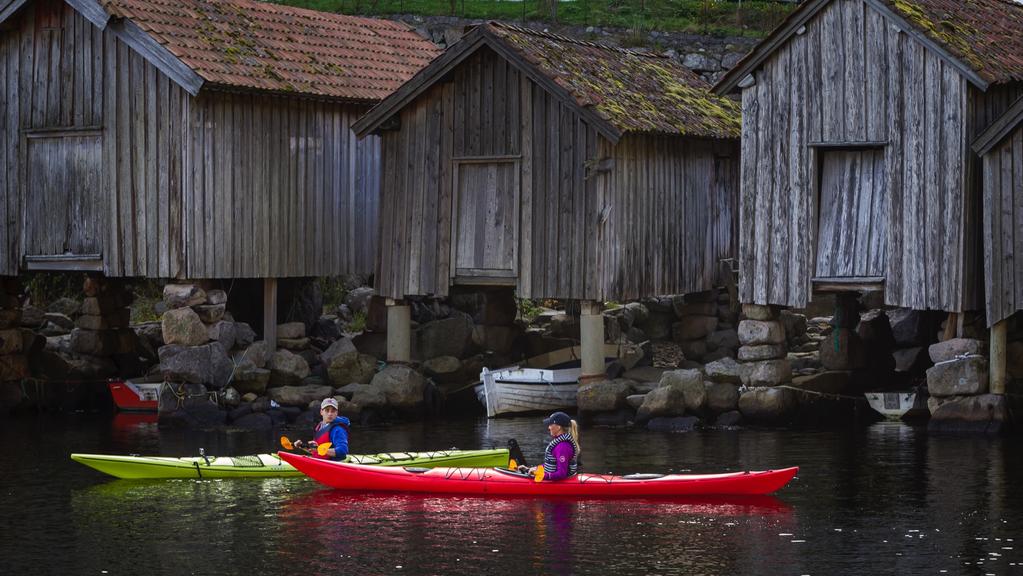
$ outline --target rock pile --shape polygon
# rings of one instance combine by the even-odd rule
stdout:
[[[973,338],[953,338],[931,345],[928,349],[929,358],[935,364],[926,371],[927,387],[929,393],[928,406],[931,413],[929,428],[933,430],[1000,433],[1008,423],[1008,404],[1004,395],[989,394],[989,368],[987,354],[988,342]]]
[[[25,337],[21,329],[22,315],[20,299],[20,286],[15,278],[0,277],[0,410],[6,410],[18,404],[22,398],[19,381],[29,375],[28,364],[24,349]]]

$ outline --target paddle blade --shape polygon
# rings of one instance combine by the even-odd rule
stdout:
[[[282,447],[286,450],[293,450],[294,446],[288,437],[282,436],[280,439],[280,443]]]
[[[518,464],[516,460],[512,457],[509,461],[508,469],[511,470],[515,470],[518,468]]]
[[[543,466],[538,466],[536,469],[534,478],[535,482],[542,482],[544,477],[544,470]]]
[[[328,451],[331,447],[331,443],[329,442],[317,445],[317,453],[321,456],[326,456]]]

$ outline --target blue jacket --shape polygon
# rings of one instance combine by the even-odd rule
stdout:
[[[348,428],[350,425],[350,421],[347,417],[339,416],[330,424],[325,427],[323,422],[318,423],[314,432],[314,439],[319,444],[327,442],[331,442],[331,448],[335,450],[335,455],[331,460],[344,460],[348,454]]]

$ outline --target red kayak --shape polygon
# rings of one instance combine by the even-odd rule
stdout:
[[[711,474],[660,475],[654,474],[638,474],[623,476],[582,474],[560,481],[537,482],[530,476],[498,468],[384,468],[336,462],[283,452],[278,452],[280,457],[308,476],[326,485],[342,490],[496,495],[627,497],[718,495],[760,495],[772,493],[786,485],[798,473],[798,466],[777,470]]]

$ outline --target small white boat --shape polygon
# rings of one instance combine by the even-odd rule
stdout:
[[[919,416],[929,413],[925,396],[912,391],[902,392],[885,392],[865,393],[865,397],[872,408],[890,420],[897,420]]]
[[[486,408],[488,418],[502,414],[522,412],[547,412],[575,407],[581,369],[579,363],[579,346],[560,350],[529,359],[524,364],[494,370],[482,369],[480,383],[475,386],[477,397]],[[611,361],[620,359],[630,368],[642,357],[642,350],[634,346],[605,345],[605,358]]]

